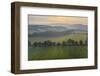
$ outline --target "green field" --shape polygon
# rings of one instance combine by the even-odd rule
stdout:
[[[72,59],[87,58],[88,56],[88,54],[87,45],[84,45],[80,46],[82,45],[77,46],[79,45],[71,46],[54,46],[40,47],[35,47],[32,45],[30,46],[28,46],[28,60],[44,60],[59,59]],[[80,40],[84,41],[87,40],[87,34],[69,34],[71,35],[66,35],[62,37],[53,37],[49,38],[51,37],[46,38],[42,37],[29,37],[29,39],[28,39],[31,43],[32,44],[35,42],[42,42],[48,40],[50,40],[52,42],[60,42],[60,43],[64,41],[67,41],[68,39],[72,39],[76,41],[80,41]]]
[[[54,47],[52,46],[50,47],[29,47],[28,50],[29,50],[28,55],[28,60],[43,60],[58,59],[76,59],[79,58],[77,59],[82,58],[87,58],[88,56],[87,46],[58,46]]]

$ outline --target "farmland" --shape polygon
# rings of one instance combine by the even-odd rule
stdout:
[[[29,50],[28,57],[29,55],[28,59],[31,60],[44,60],[59,59],[76,59],[83,58],[87,58],[88,54],[87,56],[88,52],[87,54],[87,47],[85,46],[58,46],[60,47],[56,46],[58,47],[29,47],[28,50]]]
[[[53,25],[55,26],[47,25],[29,25],[28,30],[28,60],[46,60],[63,59],[74,59],[87,58],[88,56],[88,38],[87,27],[86,25],[78,24],[73,25],[75,24],[71,25]]]

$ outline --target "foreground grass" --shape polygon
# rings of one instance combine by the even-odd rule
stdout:
[[[87,46],[58,46],[52,47],[54,46],[51,46],[47,47],[29,47],[28,50],[28,60],[46,60],[61,59],[72,59],[87,58],[88,57],[88,53]]]

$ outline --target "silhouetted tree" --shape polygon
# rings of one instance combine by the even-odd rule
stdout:
[[[79,41],[80,45],[83,45],[83,41],[81,40]]]
[[[50,40],[49,42],[49,46],[52,46],[52,42]]]
[[[50,46],[51,42],[50,44],[50,40],[47,40],[47,46]]]
[[[47,45],[47,41],[44,41],[43,43],[46,48]]]
[[[83,44],[83,41],[81,40],[78,42],[74,40],[70,39],[66,40],[68,41],[56,42],[52,42],[49,40],[42,42],[34,42],[33,45],[35,47],[42,47],[55,46],[74,46],[83,45],[87,45],[87,39]],[[28,40],[29,47],[31,44]]]
[[[79,45],[77,41],[75,41],[75,45]]]
[[[52,46],[56,46],[56,42],[52,42]]]
[[[71,43],[73,44],[71,45],[75,45],[75,41],[73,39]]]
[[[64,40],[62,43],[62,46],[66,46],[67,44],[66,40],[65,42]]]
[[[28,46],[31,46],[31,42],[29,40],[28,42]]]
[[[69,43],[67,44],[71,46],[73,42],[73,40],[72,39],[68,39],[67,43]]]
[[[85,41],[85,45],[89,44],[88,43],[86,39]]]
[[[38,45],[37,41],[36,43],[35,41],[33,44],[34,47],[37,47]]]
[[[59,42],[55,45],[60,46],[61,46],[61,43]]]
[[[42,45],[42,43],[40,42],[38,42],[38,46],[41,47]]]

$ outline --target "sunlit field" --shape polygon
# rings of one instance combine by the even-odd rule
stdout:
[[[79,58],[77,59],[82,58],[87,58],[88,54],[87,56],[88,52],[87,54],[88,50],[87,52],[87,46],[58,46],[52,47],[54,46],[50,47],[29,47],[28,51],[29,49],[28,58],[30,60],[43,60],[58,59],[76,59]]]

